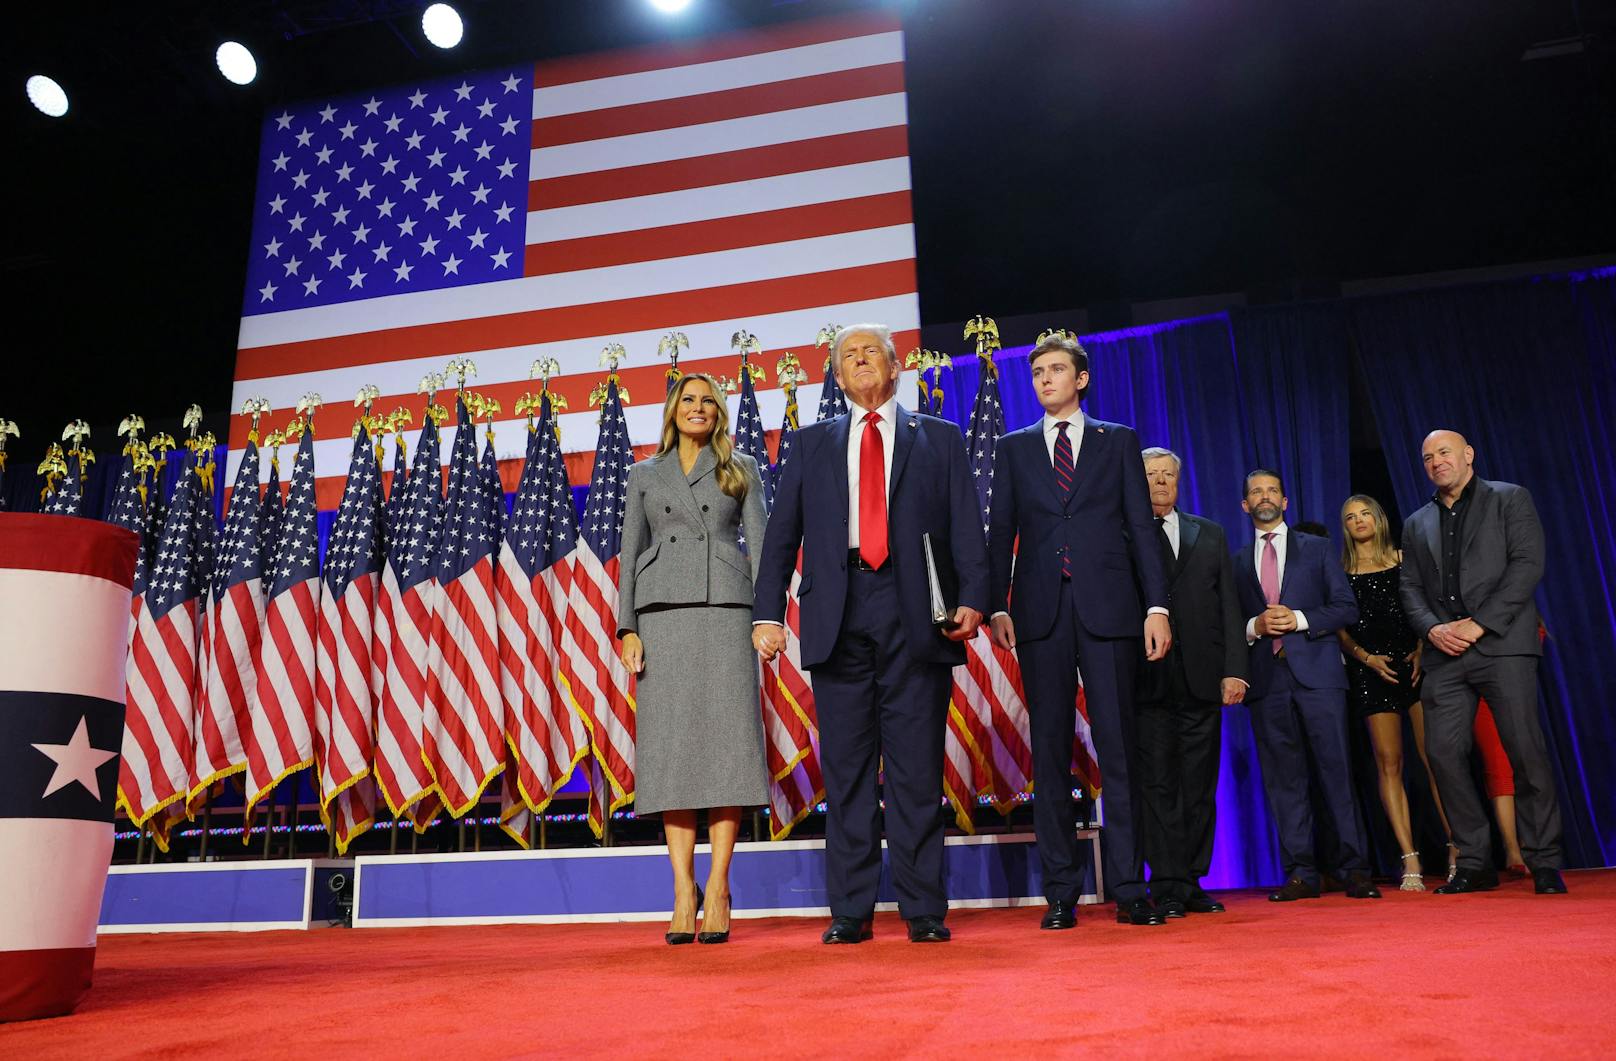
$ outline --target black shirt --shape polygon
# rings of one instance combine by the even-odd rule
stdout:
[[[1441,533],[1441,601],[1453,620],[1469,617],[1470,613],[1464,604],[1460,590],[1460,561],[1465,517],[1473,505],[1477,482],[1477,478],[1474,474],[1451,506],[1444,504],[1439,493],[1432,497],[1437,503]]]

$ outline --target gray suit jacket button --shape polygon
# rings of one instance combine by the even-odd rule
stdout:
[[[697,541],[705,541],[705,535],[703,534],[697,534]]]
[[[671,506],[665,506],[665,514],[671,514]]]
[[[670,543],[677,543],[677,537],[678,536],[674,535],[669,538]]]

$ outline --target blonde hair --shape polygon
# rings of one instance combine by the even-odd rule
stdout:
[[[695,380],[705,381],[717,405],[717,417],[707,443],[715,458],[715,476],[721,491],[737,500],[743,500],[749,489],[745,469],[734,458],[733,443],[728,432],[729,416],[723,388],[713,376],[705,373],[688,373],[681,377],[666,399],[660,441],[656,456],[660,457],[676,449],[679,441],[679,432],[675,422],[678,405],[688,384]]]
[[[1357,549],[1351,535],[1346,532],[1345,513],[1348,507],[1358,503],[1367,507],[1376,527],[1372,539],[1372,553],[1371,562],[1378,567],[1391,567],[1399,562],[1398,551],[1392,539],[1387,516],[1383,508],[1377,500],[1367,494],[1353,494],[1342,504],[1341,522],[1343,531],[1342,564],[1347,574],[1357,573]]]

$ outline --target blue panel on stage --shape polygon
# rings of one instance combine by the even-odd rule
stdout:
[[[669,913],[673,884],[665,847],[447,855],[363,857],[357,860],[358,890],[355,924],[372,926],[466,922],[625,920],[661,918]],[[823,841],[738,844],[730,875],[734,910],[739,915],[818,914],[827,911]],[[949,896],[956,905],[1006,905],[1039,898],[1042,888],[1036,852],[1031,836],[951,837],[945,848]],[[877,901],[885,905],[896,902],[884,867]],[[698,847],[696,873],[701,880],[707,872],[708,854]]]
[[[99,921],[101,929],[162,928],[304,927],[309,884],[309,863],[300,861],[291,863],[249,864],[210,863],[192,866],[117,867],[109,875]]]

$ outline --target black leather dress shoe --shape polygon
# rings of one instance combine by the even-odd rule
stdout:
[[[929,915],[922,915],[908,920],[908,938],[911,943],[935,943],[948,942],[951,938],[951,931],[944,925],[943,918]]]
[[[1073,928],[1077,923],[1076,909],[1074,904],[1058,901],[1050,901],[1047,912],[1043,915],[1040,925],[1041,930],[1061,930]]]
[[[1191,897],[1184,902],[1185,909],[1190,913],[1202,914],[1211,913],[1223,913],[1226,909],[1225,905],[1202,892]]]
[[[1378,888],[1366,874],[1355,874],[1349,879],[1344,890],[1347,897],[1354,899],[1380,899],[1382,895]]]
[[[1318,885],[1305,882],[1298,878],[1292,877],[1282,887],[1268,896],[1270,902],[1286,902],[1304,899],[1315,899],[1319,897],[1320,893]]]
[[[1557,869],[1545,867],[1540,869],[1534,869],[1532,873],[1534,884],[1534,889],[1537,894],[1565,894],[1567,890],[1565,883],[1561,874]]]
[[[873,938],[873,924],[871,920],[844,916],[832,917],[831,923],[822,936],[822,944],[856,944]]]
[[[1161,899],[1157,904],[1157,909],[1165,919],[1181,919],[1187,916],[1187,907],[1185,902],[1176,898]]]
[[[1452,880],[1434,889],[1434,894],[1466,894],[1495,889],[1500,882],[1496,870],[1489,867],[1482,869],[1468,869],[1461,866],[1456,872]]]
[[[1142,926],[1147,925],[1165,925],[1165,918],[1152,904],[1148,898],[1139,898],[1134,900],[1125,902],[1119,901],[1117,905],[1117,923]]]

